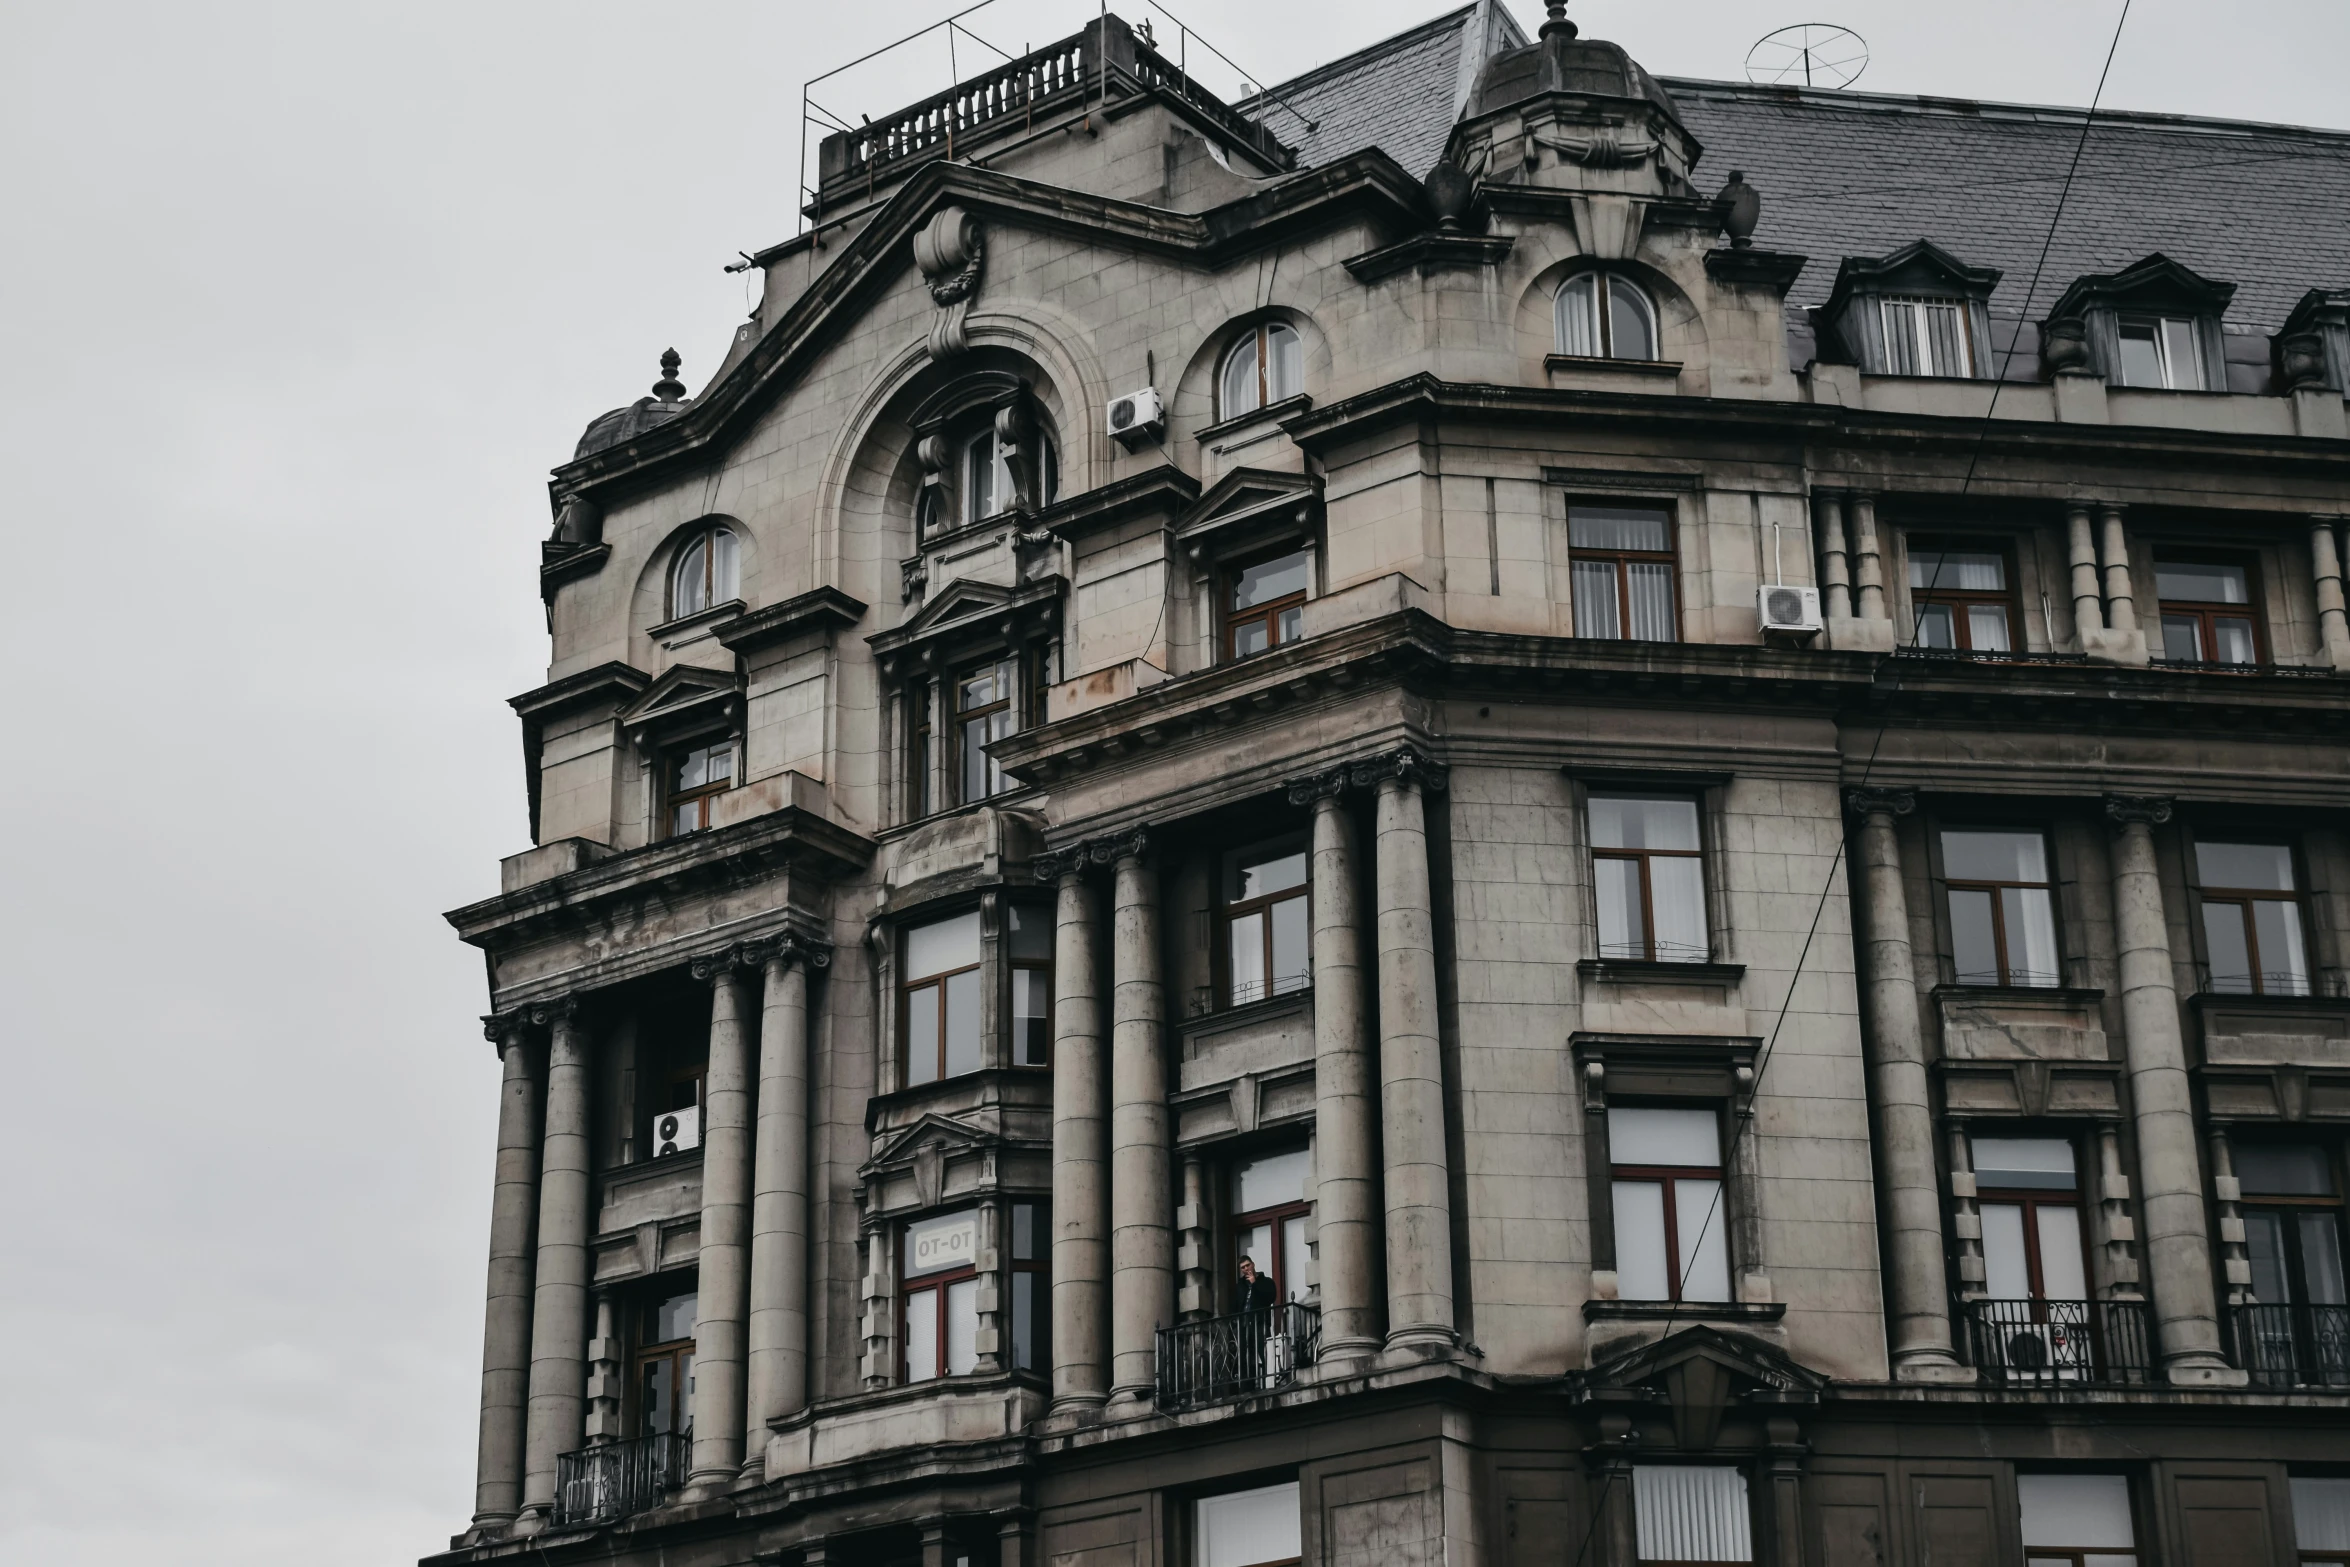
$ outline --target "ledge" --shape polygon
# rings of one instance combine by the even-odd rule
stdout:
[[[651,638],[662,639],[687,631],[699,629],[735,619],[744,612],[745,602],[738,597],[708,607],[649,627],[646,633]]]
[[[2101,1004],[2107,993],[2102,989],[2047,986],[1993,986],[1945,984],[1933,987],[1928,994],[1933,1001],[1975,1005],[2002,1003],[2036,1004],[2049,1007],[2089,1007]]]
[[[1137,516],[1169,516],[1190,507],[1200,496],[1199,482],[1170,463],[1055,502],[1034,517],[1035,527],[1072,542]]]
[[[522,718],[541,721],[567,711],[608,701],[617,707],[645,691],[654,677],[623,662],[611,661],[563,678],[508,699],[510,705]]]
[[[733,652],[744,653],[762,650],[806,631],[844,629],[861,621],[869,606],[829,584],[760,610],[746,613],[716,631],[716,640]]]
[[[1705,254],[1704,263],[1708,276],[1719,282],[1770,287],[1782,293],[1787,291],[1807,265],[1808,258],[1800,255],[1733,246],[1711,250]]]
[[[608,544],[582,545],[543,544],[540,572],[542,599],[550,603],[556,592],[563,585],[597,575],[610,557],[612,550]]]
[[[1713,1322],[1735,1324],[1777,1323],[1785,1317],[1786,1303],[1777,1301],[1756,1303],[1718,1302],[1631,1301],[1616,1299],[1588,1299],[1581,1306],[1585,1322],[1606,1321],[1644,1322],[1669,1320],[1684,1323]]]
[[[1585,980],[1606,983],[1676,983],[1727,987],[1737,984],[1743,977],[1745,966],[1741,964],[1704,962],[1700,963],[1645,960],[1586,958],[1577,963],[1578,974]]]
[[[1544,357],[1546,371],[1555,372],[1568,370],[1618,375],[1633,378],[1676,379],[1684,366],[1681,361],[1640,360],[1560,354],[1554,353]]]
[[[1412,268],[1423,276],[1446,270],[1467,270],[1498,265],[1514,248],[1514,235],[1476,235],[1438,231],[1420,235],[1346,259],[1342,263],[1358,282],[1369,284]]]
[[[622,1190],[689,1169],[698,1169],[703,1162],[703,1146],[699,1145],[675,1154],[637,1160],[631,1163],[612,1166],[600,1173],[601,1189],[607,1193]]]
[[[2350,996],[2317,994],[2296,995],[2269,993],[2216,992],[2207,990],[2198,992],[2189,998],[2189,1004],[2199,1011],[2219,1009],[2275,1014],[2279,1016],[2350,1017]]]
[[[1206,426],[1195,432],[1194,439],[1202,445],[1259,425],[1278,425],[1283,419],[1311,411],[1313,400],[1310,395],[1300,393],[1259,407]]]

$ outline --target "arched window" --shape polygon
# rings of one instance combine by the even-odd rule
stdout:
[[[693,614],[739,597],[738,539],[732,530],[721,525],[693,536],[679,551],[671,579],[670,608],[671,618]]]
[[[1228,353],[1220,377],[1219,418],[1230,419],[1300,394],[1302,390],[1302,342],[1294,329],[1278,322],[1268,322],[1247,331]]]
[[[1561,286],[1556,297],[1557,352],[1570,356],[1653,361],[1657,356],[1657,330],[1654,306],[1644,291],[1626,278],[1609,273],[1587,272],[1573,277]]]
[[[991,422],[963,443],[955,477],[960,497],[959,522],[974,523],[1011,508],[1016,502],[1015,487],[1005,451]],[[1040,451],[1040,505],[1050,505],[1057,497],[1059,476],[1056,450],[1050,437],[1039,431],[1037,441]]]

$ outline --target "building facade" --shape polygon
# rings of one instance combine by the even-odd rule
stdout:
[[[549,683],[519,697],[534,843],[452,925],[487,956],[502,1083],[474,1516],[439,1561],[1256,1567],[1261,1564],[2267,1567],[2350,1559],[2350,1314],[2342,1264],[2350,1118],[2350,648],[2340,567],[2350,500],[2350,136],[2055,110],[1660,80],[1554,13],[1535,38],[1484,0],[1236,106],[1212,98],[1117,17],[823,146],[810,232],[758,255],[764,298],[695,396],[670,355],[652,395],[595,421],[552,483]],[[2078,149],[2079,179],[2034,280],[2060,181]]]

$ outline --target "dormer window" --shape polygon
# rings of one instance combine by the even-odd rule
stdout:
[[[739,597],[739,546],[733,530],[719,525],[691,537],[679,551],[671,574],[670,619],[691,615]]]
[[[1886,352],[1886,374],[1967,379],[1974,375],[1966,300],[1917,297],[1889,298],[1879,300]]]
[[[1294,329],[1280,322],[1267,322],[1248,330],[1227,354],[1220,376],[1219,418],[1228,420],[1298,395],[1302,392],[1302,342]]]
[[[2125,386],[2175,390],[2204,390],[2208,388],[2196,323],[2191,319],[2158,316],[2138,317],[2124,316],[2117,321],[2119,381]]]
[[[1986,323],[1987,302],[2001,275],[1997,270],[1974,266],[1922,239],[1881,258],[1845,257],[1827,301],[1812,313],[1822,362],[1850,364],[1868,374],[1928,378],[1967,379],[1986,375],[1990,356]]]
[[[1589,271],[1570,279],[1560,287],[1555,303],[1558,352],[1565,356],[1652,361],[1658,357],[1656,311],[1646,292],[1623,276]]]
[[[2205,278],[2165,256],[2154,253],[2118,273],[2083,276],[2067,288],[2042,324],[2043,357],[2053,374],[2085,372],[2102,376],[2108,385],[2159,390],[2225,391],[2221,322],[2234,293],[2234,284]]]

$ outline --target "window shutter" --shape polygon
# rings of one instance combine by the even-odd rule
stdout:
[[[1633,1473],[1638,1557],[1644,1563],[1744,1563],[1752,1561],[1750,1522],[1745,1477],[1738,1468],[1723,1466],[1635,1465]]]

